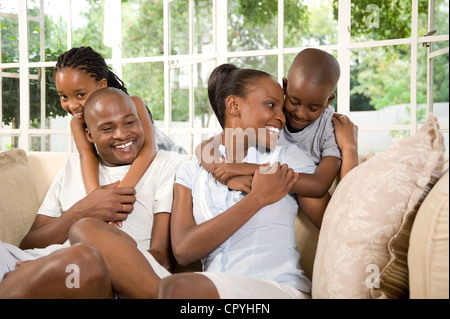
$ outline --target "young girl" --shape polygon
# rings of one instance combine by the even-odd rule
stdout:
[[[127,93],[123,83],[110,69],[101,55],[90,47],[80,47],[71,49],[59,56],[54,73],[56,87],[63,109],[73,116],[71,123],[71,128],[76,146],[81,158],[81,166],[87,194],[99,186],[97,153],[94,146],[87,139],[85,135],[85,126],[83,112],[85,102],[94,91],[104,87],[115,87]],[[155,141],[159,149],[174,150],[184,154],[184,149],[178,147],[167,137],[154,129],[150,110],[144,104],[141,98],[132,96],[144,129],[146,141],[154,141],[153,143],[145,142],[141,151],[131,167],[129,172],[118,186],[122,187],[135,186],[147,169],[156,154]],[[127,148],[126,144],[117,147]]]
[[[237,299],[254,298],[309,298],[311,284],[299,267],[299,255],[296,250],[294,226],[298,205],[294,197],[288,193],[298,178],[298,173],[312,173],[315,168],[313,161],[304,153],[287,145],[271,151],[285,122],[283,111],[283,90],[273,77],[262,71],[238,68],[227,63],[214,69],[209,79],[208,90],[210,102],[223,129],[219,150],[224,158],[233,162],[243,152],[244,162],[260,164],[269,163],[255,170],[250,190],[245,196],[216,181],[212,175],[202,167],[197,159],[183,163],[177,173],[171,224],[172,247],[178,263],[182,265],[201,259],[204,272],[176,274],[161,280],[158,293],[160,298],[227,298]],[[240,142],[239,131],[256,134],[246,134]],[[237,133],[232,136],[226,133],[230,131]]]

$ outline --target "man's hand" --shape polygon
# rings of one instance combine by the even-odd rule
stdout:
[[[72,206],[70,210],[74,210],[85,217],[95,217],[106,222],[114,221],[118,222],[126,220],[129,213],[133,212],[133,205],[136,200],[135,193],[135,189],[131,187],[117,187],[119,180],[117,182],[99,187],[90,193],[84,198],[79,201]]]

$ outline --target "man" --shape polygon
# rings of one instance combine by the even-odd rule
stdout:
[[[173,266],[170,245],[169,224],[173,198],[173,186],[175,173],[182,160],[178,153],[159,151],[144,175],[135,188],[118,188],[116,182],[124,177],[143,145],[144,133],[134,104],[129,96],[114,88],[104,88],[93,93],[86,103],[84,113],[87,128],[86,133],[89,140],[95,144],[100,158],[99,171],[100,182],[103,186],[87,195],[84,189],[78,154],[70,158],[55,179],[39,211],[35,221],[22,243],[26,247],[42,247],[46,248],[22,251],[16,247],[0,243],[0,281],[5,271],[10,271],[0,284],[0,297],[44,298],[83,297],[111,297],[113,293],[121,294],[125,274],[118,265],[108,259],[93,245],[78,242],[85,236],[90,235],[105,242],[95,244],[104,250],[112,249],[134,258],[127,261],[133,264],[146,263],[155,274],[155,282],[145,287],[155,291],[159,278],[169,275]],[[120,230],[112,221],[122,223]],[[117,245],[108,241],[116,237]],[[131,292],[124,297],[136,297]],[[20,265],[15,271],[16,261]],[[120,276],[115,275],[119,269]],[[21,263],[26,260],[34,261]]]

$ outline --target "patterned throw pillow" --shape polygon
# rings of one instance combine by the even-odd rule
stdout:
[[[377,154],[348,173],[338,185],[326,210],[319,236],[318,246],[314,263],[312,286],[312,298],[370,298],[370,288],[379,286],[379,276],[390,260],[388,244],[399,230],[404,217],[416,209],[427,192],[436,181],[443,168],[445,147],[436,119],[431,115],[424,126],[414,135],[397,143],[385,151]]]

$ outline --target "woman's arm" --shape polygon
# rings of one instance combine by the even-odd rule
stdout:
[[[171,247],[170,236],[170,221],[171,217],[170,213],[161,212],[154,215],[154,220],[152,229],[151,242],[149,253],[155,258],[157,262],[163,266],[170,272],[172,272],[175,266],[175,262],[172,251]]]
[[[205,222],[198,225],[196,224],[193,216],[192,193],[190,189],[179,184],[175,184],[174,191],[174,201],[171,225],[171,233],[172,245],[175,257],[180,265],[186,265],[207,255],[216,249],[241,227],[257,212],[263,207],[280,199],[288,193],[298,177],[294,172],[285,165],[280,166],[279,163],[275,163],[273,168],[270,173],[262,174],[259,169],[255,172],[252,184],[252,189],[244,198],[221,214]]]
[[[85,131],[85,124],[79,120],[74,117],[71,120],[70,125],[71,129],[78,152],[80,157],[82,174],[87,194],[91,192],[95,189],[99,187],[99,179],[98,162],[97,152],[94,145],[87,139]]]
[[[145,136],[144,144],[135,160],[133,162],[128,172],[119,185],[119,187],[135,187],[148,168],[151,163],[156,155],[155,139],[153,125],[149,116],[148,111],[141,98],[135,96],[131,96],[136,106],[137,111],[144,130]]]

